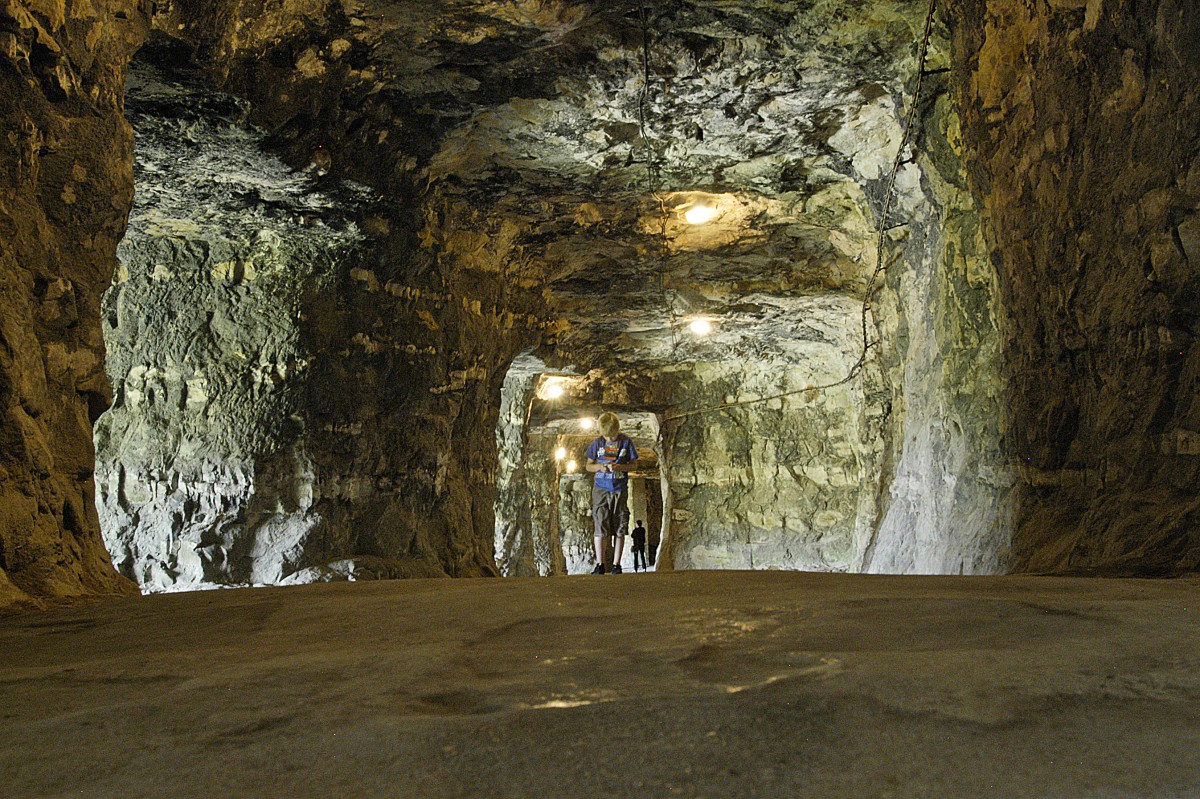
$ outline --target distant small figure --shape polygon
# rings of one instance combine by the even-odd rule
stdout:
[[[646,529],[644,528],[642,520],[637,520],[637,526],[631,531],[632,539],[632,546],[633,562],[635,573],[639,570],[638,565],[640,555],[641,567],[641,571],[648,571],[646,556]]]

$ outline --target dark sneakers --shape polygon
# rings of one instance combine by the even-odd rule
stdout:
[[[596,565],[590,574],[597,575],[602,575],[607,573],[603,564],[596,564]],[[619,564],[615,564],[609,569],[609,573],[614,574],[622,574],[622,568]]]

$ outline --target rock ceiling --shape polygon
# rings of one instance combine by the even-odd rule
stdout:
[[[586,368],[616,362],[649,366],[679,361],[771,357],[794,361],[829,358],[853,345],[859,301],[875,258],[872,241],[881,193],[901,138],[895,105],[913,75],[926,6],[916,2],[760,2],[584,3],[517,0],[510,2],[343,2],[340,14],[316,14],[301,1],[255,13],[239,4],[232,25],[219,12],[188,18],[182,10],[158,26],[194,40],[225,70],[228,86],[254,100],[258,121],[296,165],[308,162],[389,189],[412,182],[438,193],[457,213],[444,220],[444,249],[475,259],[471,237],[483,233],[509,284],[540,288],[540,301],[562,321],[550,360]],[[717,321],[715,334],[700,346],[681,333],[695,316]],[[697,203],[713,206],[718,218],[699,228],[684,223],[680,213]],[[899,179],[900,194],[916,192],[916,169],[905,168]]]

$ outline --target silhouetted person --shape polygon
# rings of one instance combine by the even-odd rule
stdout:
[[[606,412],[597,419],[601,435],[590,444],[585,454],[587,462],[586,470],[595,475],[592,491],[592,513],[594,524],[594,542],[597,563],[593,574],[603,574],[611,569],[612,574],[621,574],[620,562],[629,518],[627,486],[629,472],[638,456],[632,440],[620,432],[620,422],[614,414]],[[610,567],[606,557],[608,537],[615,537],[613,560]]]
[[[640,555],[641,567],[643,571],[648,570],[646,558],[646,529],[644,528],[642,520],[637,520],[637,526],[631,531],[633,562],[635,573],[638,571],[639,557]]]

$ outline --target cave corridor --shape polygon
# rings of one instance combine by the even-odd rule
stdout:
[[[1195,615],[1200,523],[1200,13],[1189,0],[759,0],[430,0],[11,0],[0,12],[0,407],[0,680],[13,688],[0,711],[21,730],[2,758],[17,795],[173,795],[171,747],[203,761],[207,749],[246,745],[218,795],[302,795],[316,784],[384,796],[403,772],[414,795],[1200,796],[1200,652]],[[615,412],[640,453],[630,501],[649,531],[654,574],[584,579],[594,565],[585,451],[601,412]],[[614,739],[657,752],[618,778],[571,744]],[[237,701],[203,712],[204,695],[221,689]],[[163,743],[139,761],[127,752],[150,735]],[[938,769],[945,742],[969,769]]]

